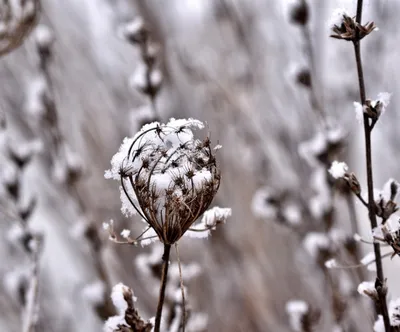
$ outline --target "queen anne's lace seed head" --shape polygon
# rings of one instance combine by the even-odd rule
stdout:
[[[166,244],[174,244],[202,214],[206,211],[218,190],[220,181],[220,174],[209,138],[207,137],[202,141],[195,138],[191,128],[204,128],[203,122],[192,119],[171,119],[166,125],[155,122],[146,125],[132,138],[126,138],[123,142],[118,153],[112,158],[110,170],[106,171],[105,177],[121,181],[121,189],[122,209],[124,213],[128,214],[138,213],[151,227],[161,241]]]

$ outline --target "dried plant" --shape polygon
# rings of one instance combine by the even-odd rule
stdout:
[[[137,132],[144,124],[160,120],[160,112],[156,106],[156,100],[162,86],[163,76],[162,72],[159,68],[159,60],[160,47],[153,39],[149,26],[140,15],[120,27],[119,32],[120,37],[139,49],[141,62],[138,63],[137,67],[130,80],[130,85],[142,95],[148,99],[150,105],[145,105],[137,109],[133,110],[131,115],[134,128],[133,132]]]
[[[354,234],[358,232],[357,221],[353,199],[350,191],[336,185],[328,171],[333,161],[345,150],[347,135],[341,124],[329,117],[317,88],[318,82],[311,31],[309,3],[304,0],[291,1],[288,14],[291,23],[300,29],[306,62],[305,66],[292,66],[295,70],[290,78],[299,86],[307,91],[311,108],[318,124],[316,135],[309,140],[301,143],[298,147],[299,155],[306,161],[312,172],[309,183],[304,183],[299,193],[291,189],[273,189],[268,187],[260,188],[253,197],[252,207],[255,215],[264,219],[274,220],[295,232],[299,237],[305,250],[316,264],[317,268],[321,271],[329,294],[331,306],[331,315],[338,330],[343,330],[348,323],[347,308],[347,303],[354,298],[355,292],[348,289],[347,283],[358,284],[363,278],[363,271],[359,270],[355,273],[343,270],[339,273],[330,271],[325,264],[328,259],[339,258],[346,260],[350,259],[357,264],[361,260],[358,245],[351,234],[347,234],[338,223],[334,199],[336,195],[343,195],[346,200],[350,218],[351,229]],[[308,331],[317,327],[319,315],[313,315],[312,325],[291,327],[297,331]],[[313,193],[311,197],[303,195],[308,191]],[[303,307],[307,304],[302,300]],[[304,185],[309,186],[305,191]]]
[[[19,47],[37,23],[40,9],[40,0],[18,0],[16,1],[3,1],[0,4],[0,23],[1,27],[0,36],[0,56],[4,55]]]
[[[21,249],[28,259],[29,268],[27,272],[18,272],[10,271],[5,277],[5,284],[9,286],[12,296],[19,297],[22,308],[22,332],[32,332],[36,330],[38,320],[39,312],[38,296],[39,292],[39,263],[43,241],[43,235],[32,230],[29,224],[29,220],[36,207],[36,198],[32,196],[26,204],[22,196],[22,182],[25,168],[29,165],[35,155],[40,152],[42,147],[41,142],[35,140],[25,143],[16,143],[9,134],[7,128],[5,120],[0,127],[0,172],[4,175],[0,185],[0,208],[12,222],[7,235],[7,238],[11,245]],[[22,266],[17,269],[26,269]]]
[[[334,34],[332,37],[349,41],[353,43],[358,76],[360,103],[356,102],[354,104],[358,120],[362,121],[364,130],[367,179],[367,201],[362,195],[362,190],[355,173],[348,173],[348,166],[342,162],[333,162],[330,172],[334,178],[343,179],[355,195],[368,210],[371,228],[374,235],[373,246],[375,251],[370,255],[373,259],[361,261],[365,264],[375,263],[376,273],[376,282],[364,282],[359,285],[358,292],[374,300],[379,317],[374,327],[374,331],[378,332],[382,331],[389,332],[398,330],[400,325],[398,318],[398,301],[391,302],[388,309],[386,298],[388,292],[381,259],[389,254],[393,257],[398,254],[397,245],[397,237],[398,225],[393,225],[391,217],[396,218],[393,214],[398,210],[395,200],[399,186],[397,182],[391,179],[386,183],[382,191],[377,193],[374,187],[373,176],[371,136],[373,128],[389,103],[391,94],[387,93],[380,93],[377,100],[367,100],[361,55],[361,48],[360,41],[372,32],[376,27],[373,22],[362,25],[363,0],[357,0],[357,15],[353,17],[342,11],[335,13],[337,21],[333,27]],[[392,247],[393,252],[382,255],[380,241]],[[378,226],[378,218],[382,219]]]
[[[94,265],[99,279],[89,284],[83,289],[83,296],[91,302],[98,316],[103,320],[115,314],[114,308],[107,294],[111,291],[111,287],[107,270],[102,257],[103,241],[99,233],[99,225],[94,222],[86,205],[84,198],[80,193],[80,187],[85,171],[82,160],[66,140],[60,125],[59,112],[54,95],[54,88],[51,72],[51,62],[53,58],[53,47],[56,40],[51,29],[44,25],[39,25],[33,33],[38,57],[38,76],[30,84],[25,107],[30,120],[29,124],[34,132],[43,142],[46,147],[47,154],[44,155],[49,174],[55,181],[55,185],[69,194],[70,198],[74,201],[79,218],[75,223],[71,233],[75,236],[78,241],[83,240],[90,249],[90,253],[94,258]]]
[[[202,141],[195,138],[191,128],[204,129],[203,123],[193,119],[171,119],[166,125],[156,122],[146,125],[132,138],[126,138],[121,146],[119,151],[111,160],[112,168],[106,172],[105,177],[120,181],[120,185],[122,205],[122,211],[128,215],[137,213],[148,226],[139,237],[134,240],[129,238],[129,233],[123,231],[122,236],[129,239],[127,243],[136,244],[145,240],[151,241],[158,240],[164,244],[163,262],[159,300],[155,321],[155,331],[159,331],[167,281],[171,245],[175,244],[187,232],[207,232],[228,216],[231,211],[212,211],[205,215],[201,228],[191,228],[197,219],[206,212],[219,188],[220,180],[220,172],[216,162],[215,152],[208,137]],[[110,232],[111,239],[116,240],[115,234],[109,224],[105,226]]]

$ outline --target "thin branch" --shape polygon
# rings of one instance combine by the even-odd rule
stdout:
[[[377,227],[377,221],[375,209],[374,192],[373,181],[372,160],[371,135],[371,129],[368,116],[365,112],[363,115],[364,127],[366,162],[368,193],[368,208],[370,223],[372,229]],[[366,93],[361,56],[360,41],[358,37],[353,41],[357,68],[361,104],[366,105]],[[381,312],[384,322],[386,332],[390,332],[391,330],[390,322],[386,300],[386,295],[382,290],[378,292]],[[381,252],[379,243],[374,243],[375,260],[377,272],[377,277],[383,284],[385,281],[383,271]],[[357,0],[357,10],[356,19],[357,23],[361,24],[362,14],[363,0]],[[357,28],[357,34],[359,34],[359,30]]]
[[[368,204],[361,195],[362,194],[356,194],[356,196],[365,207],[368,208],[369,206]]]
[[[163,263],[162,268],[162,272],[160,284],[159,300],[158,301],[157,310],[155,319],[155,323],[154,332],[160,332],[161,319],[162,315],[162,311],[165,298],[165,293],[167,282],[168,271],[169,265],[169,260],[171,245],[169,244],[164,244],[164,252],[162,257]]]
[[[175,247],[177,256],[179,272],[180,281],[180,285],[182,297],[182,305],[183,309],[182,322],[182,332],[185,332],[186,318],[186,304],[184,288],[182,273],[179,251],[178,247],[178,243],[175,243]]]

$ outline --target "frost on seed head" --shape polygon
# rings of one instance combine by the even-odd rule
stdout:
[[[120,183],[122,210],[126,215],[137,213],[149,224],[159,239],[164,243],[174,244],[202,214],[207,210],[219,187],[220,173],[216,163],[215,153],[207,136],[204,140],[195,139],[193,129],[203,129],[204,125],[201,121],[193,119],[171,119],[166,125],[156,122],[144,125],[140,131],[132,138],[125,138],[119,150],[113,157],[111,161],[111,168],[104,173],[106,178],[118,180]]]

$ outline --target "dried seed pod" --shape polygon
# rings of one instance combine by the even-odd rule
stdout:
[[[131,139],[125,139],[119,151],[112,159],[112,169],[106,172],[106,177],[121,180],[123,211],[128,213],[137,212],[149,225],[156,233],[161,242],[168,244],[174,244],[206,210],[211,203],[219,187],[220,181],[220,172],[212,149],[207,138],[203,142],[194,138],[192,128],[202,129],[204,126],[202,122],[192,119],[171,119],[166,125],[156,122],[146,125]]]

